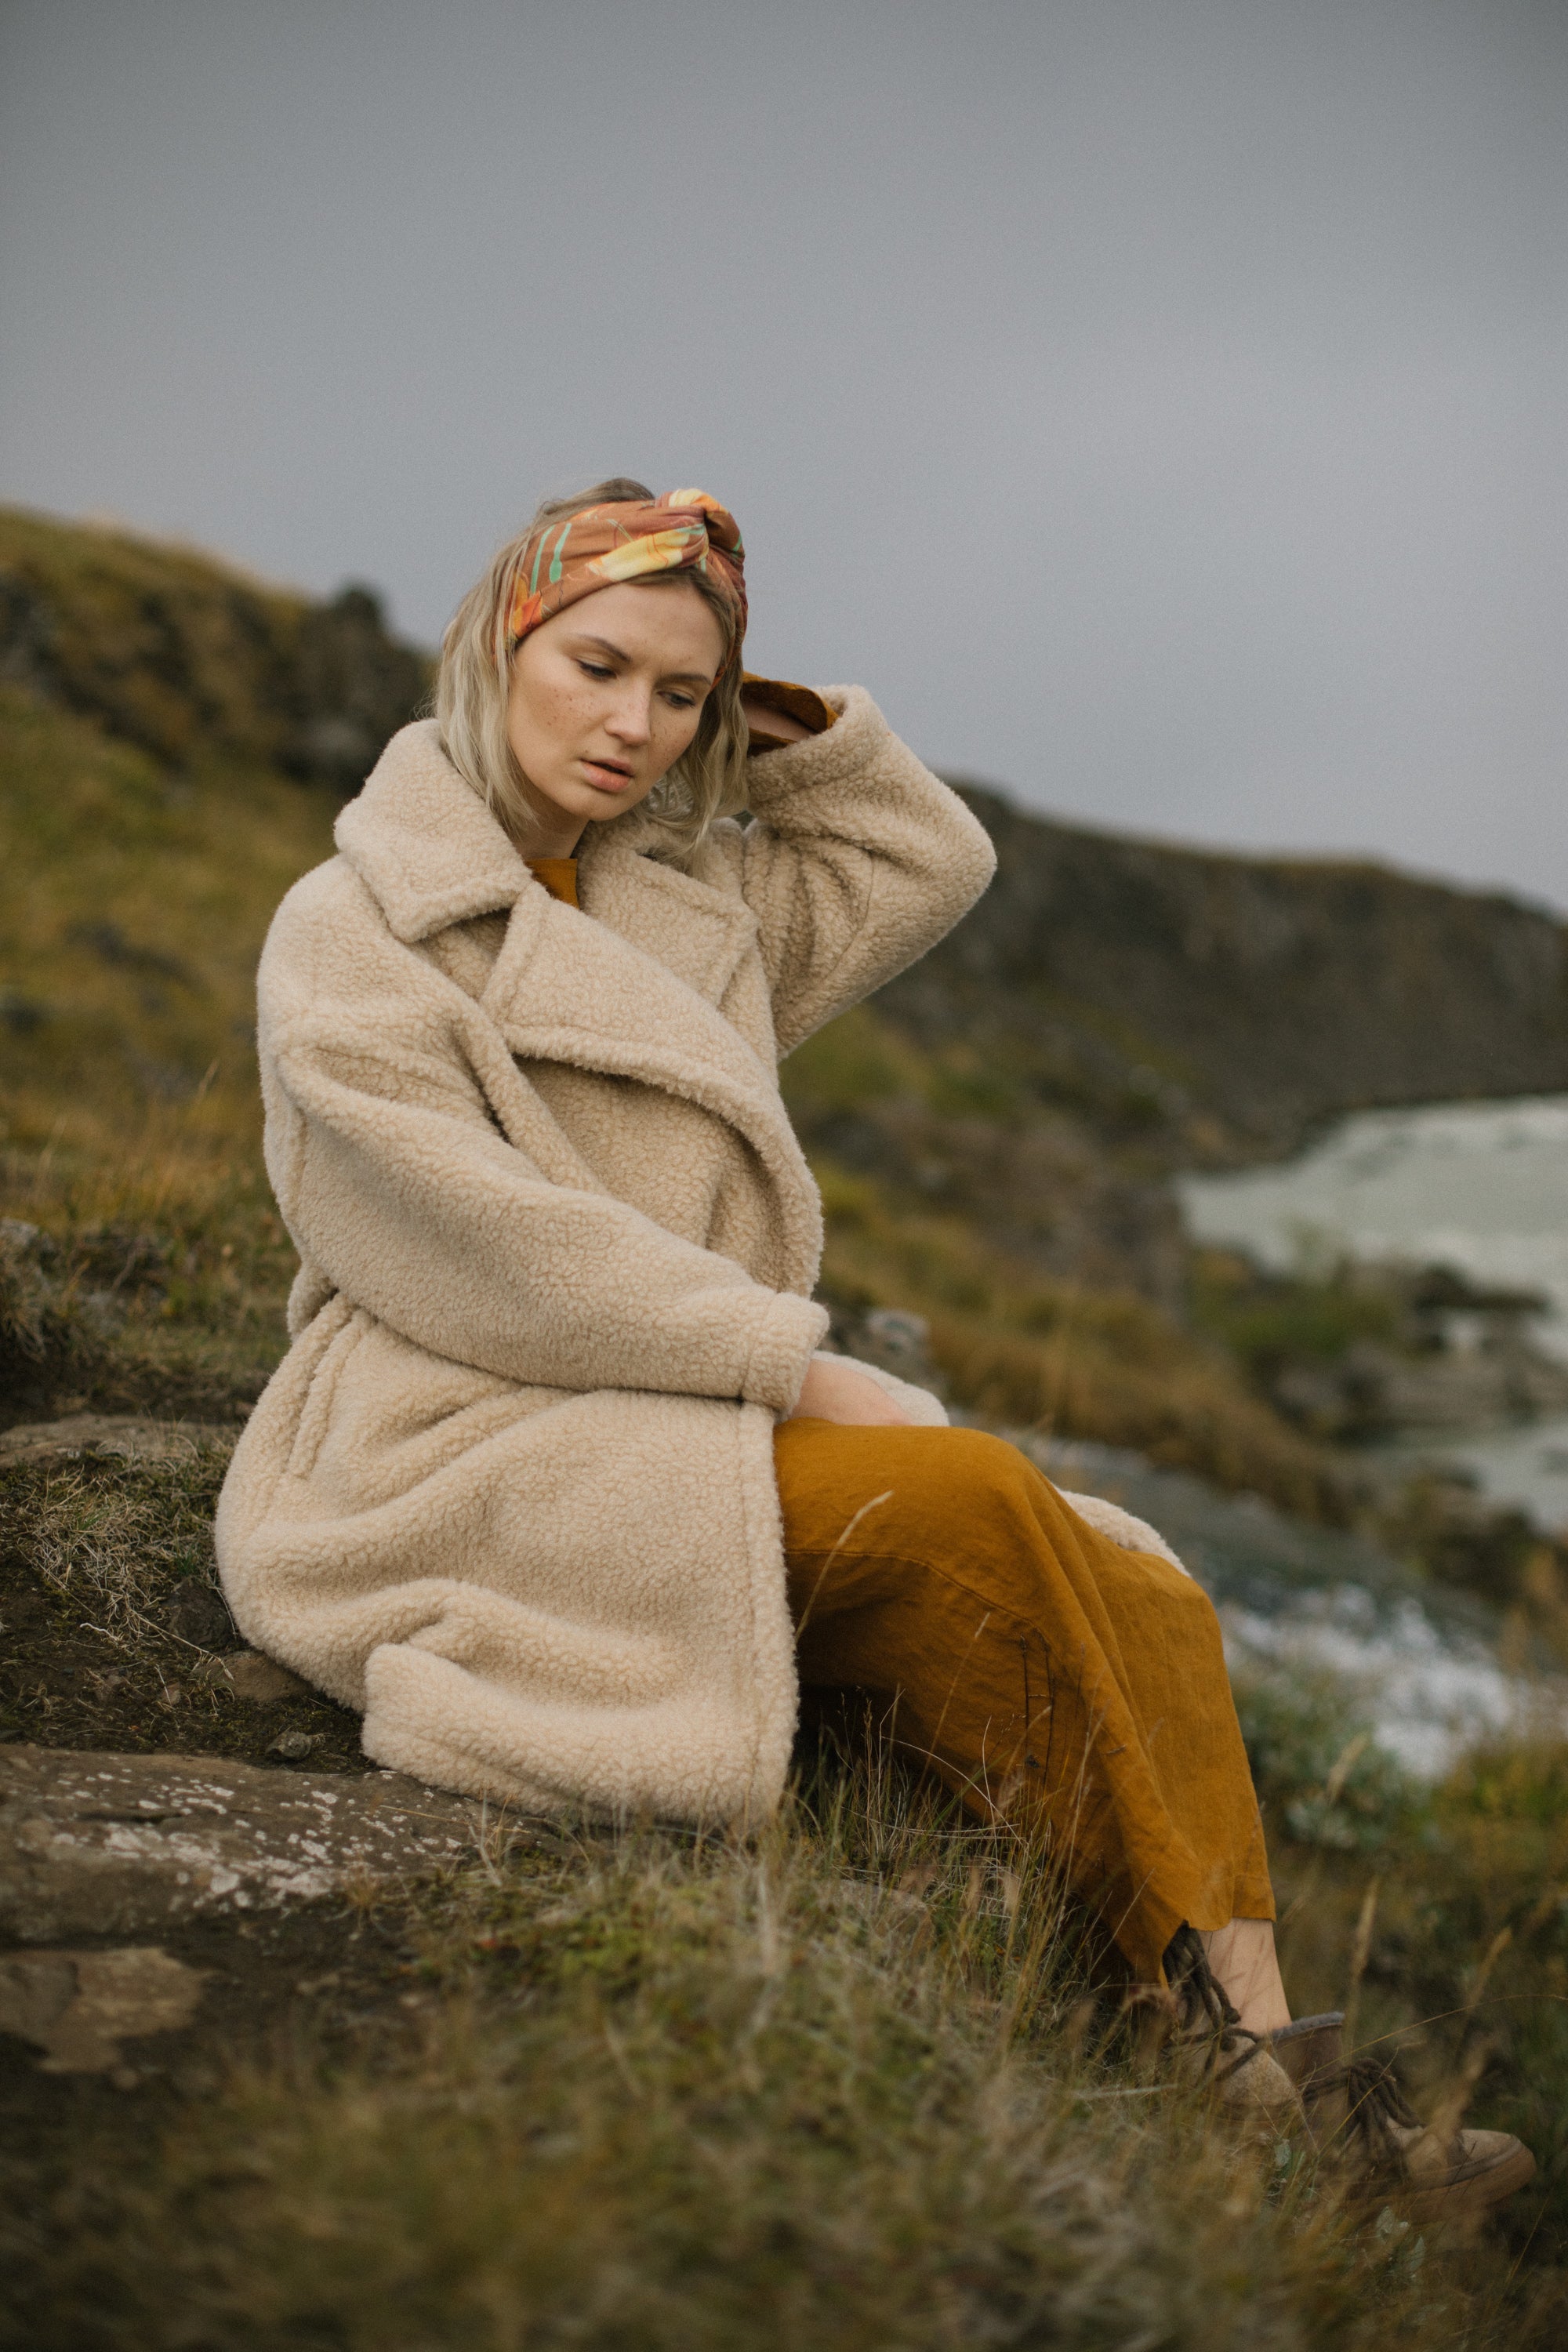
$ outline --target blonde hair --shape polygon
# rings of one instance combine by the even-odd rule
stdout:
[[[653,492],[627,478],[609,478],[575,496],[542,503],[527,527],[500,550],[485,574],[465,596],[445,633],[433,701],[441,746],[455,768],[520,842],[525,843],[536,821],[524,796],[521,775],[507,736],[507,712],[511,659],[506,627],[524,550],[537,528],[604,503],[648,500]],[[694,740],[639,806],[657,829],[650,853],[674,863],[689,857],[716,819],[744,808],[748,734],[741,702],[742,682],[733,606],[700,572],[685,571],[637,583],[650,588],[689,583],[718,616],[724,636],[726,664],[704,702]]]

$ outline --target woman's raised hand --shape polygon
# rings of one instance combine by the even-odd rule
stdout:
[[[797,1402],[789,1418],[816,1418],[847,1425],[910,1425],[910,1417],[888,1392],[850,1362],[827,1356],[815,1356],[808,1366]]]

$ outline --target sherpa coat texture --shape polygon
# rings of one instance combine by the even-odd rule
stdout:
[[[771,1439],[826,1329],[812,1297],[822,1243],[819,1199],[778,1093],[778,1057],[923,952],[971,906],[994,870],[990,840],[959,799],[899,742],[863,690],[831,689],[835,726],[755,761],[750,825],[721,822],[682,869],[654,858],[638,813],[587,835],[579,861],[580,911],[552,898],[443,753],[431,721],[404,729],[337,824],[338,856],[293,887],[275,917],[259,969],[259,1034],[268,1174],[302,1264],[289,1304],[292,1345],[237,1447],[216,1522],[222,1581],[245,1636],[363,1715],[368,1755],[430,1781],[529,1806],[716,1821],[752,1818],[776,1802],[788,1761],[797,1696]]]

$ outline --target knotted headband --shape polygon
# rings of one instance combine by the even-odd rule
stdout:
[[[733,517],[701,489],[685,488],[647,501],[608,502],[540,526],[527,540],[519,566],[508,623],[508,647],[514,647],[531,630],[583,597],[616,583],[688,570],[700,572],[714,583],[737,614],[733,650],[738,652],[746,620],[742,541]]]

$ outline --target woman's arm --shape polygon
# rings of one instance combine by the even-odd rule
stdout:
[[[964,804],[894,736],[868,694],[852,687],[828,690],[838,719],[826,732],[787,741],[754,761],[749,792],[754,821],[742,836],[742,887],[758,920],[781,1054],[918,958],[956,922],[984,889],[995,865],[990,838]]]
[[[380,1027],[300,1016],[264,1025],[268,1169],[283,1215],[300,1250],[344,1296],[411,1341],[437,1354],[518,1381],[578,1391],[610,1387],[734,1398],[789,1412],[826,1328],[826,1312],[801,1297],[754,1283],[734,1261],[682,1241],[613,1196],[551,1180],[498,1131],[478,1084],[458,1053]]]

